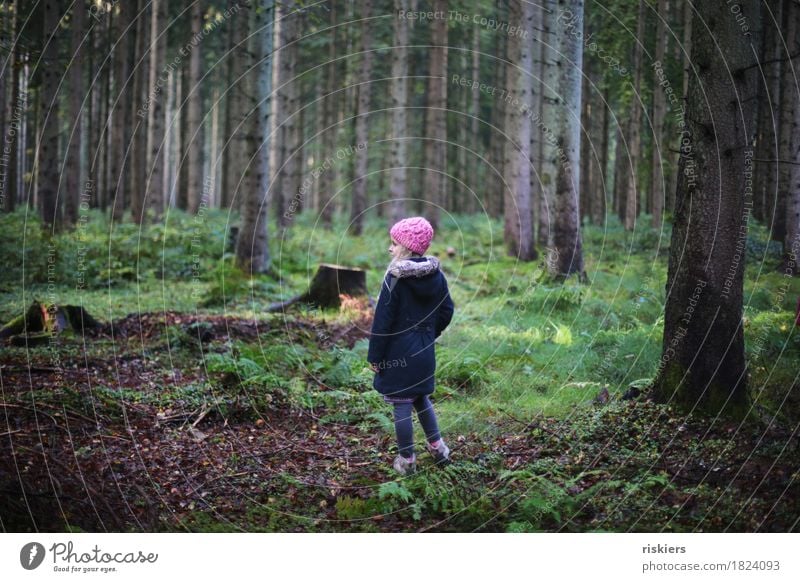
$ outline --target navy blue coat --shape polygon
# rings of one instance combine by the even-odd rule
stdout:
[[[445,276],[438,268],[438,260],[434,272],[417,277],[402,272],[400,278],[387,273],[381,288],[372,326],[367,359],[370,363],[379,366],[373,382],[374,389],[386,396],[404,398],[431,394],[434,390],[434,372],[436,367],[434,341],[450,323],[454,310]],[[424,257],[413,257],[407,260],[423,263],[430,259]]]

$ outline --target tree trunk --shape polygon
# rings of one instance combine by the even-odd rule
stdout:
[[[696,5],[698,25],[692,35],[692,60],[694,75],[690,76],[686,108],[686,129],[690,143],[682,151],[674,224],[670,249],[662,356],[652,394],[658,402],[672,402],[682,408],[717,414],[723,411],[737,415],[747,412],[746,371],[742,319],[743,280],[746,236],[746,174],[752,166],[751,140],[755,130],[754,107],[760,75],[756,64],[761,26],[758,0],[742,0],[739,4],[753,35],[746,38],[724,2],[703,2]]]
[[[326,94],[323,99],[323,126],[321,159],[325,160],[334,155],[337,143],[338,125],[338,112],[341,95],[338,75],[337,44],[340,40],[340,28],[338,18],[338,8],[336,0],[331,0],[329,4],[330,10],[330,32],[331,38],[329,44],[328,61],[325,68]],[[322,171],[319,178],[319,208],[322,223],[326,228],[331,226],[334,209],[333,191],[335,186],[337,169],[334,164],[330,164],[330,168]]]
[[[292,108],[292,94],[298,81],[294,79],[297,54],[296,50],[297,22],[296,6],[292,1],[280,4],[279,11],[277,63],[278,68],[276,94],[276,101],[274,109],[275,119],[275,144],[276,151],[275,164],[275,186],[272,190],[275,211],[280,225],[283,229],[289,224],[294,213],[290,211],[290,202],[296,193],[293,189],[293,183],[296,161],[293,148],[292,137],[297,118],[296,113]]]
[[[505,148],[506,154],[505,171],[504,236],[508,255],[527,262],[536,258],[531,218],[531,194],[530,190],[531,92],[533,61],[533,44],[528,35],[508,34],[508,60],[511,65],[508,70],[506,98],[510,100],[506,113],[505,131],[509,140]],[[509,5],[509,24],[523,31],[533,30],[533,5],[522,0],[510,0]]]
[[[372,60],[372,35],[373,25],[370,19],[372,12],[372,0],[361,0],[360,6],[362,55],[357,91],[357,111],[355,123],[355,139],[357,148],[355,154],[355,180],[353,184],[350,229],[351,234],[360,235],[363,230],[363,217],[367,204],[367,183],[369,147],[369,119],[371,92]]]
[[[571,34],[561,34],[559,44],[562,62],[559,74],[558,92],[564,103],[564,108],[559,111],[559,121],[556,131],[560,151],[554,193],[554,215],[553,239],[554,255],[550,261],[551,268],[558,277],[566,277],[576,273],[584,279],[584,267],[580,224],[579,191],[580,177],[581,99],[582,85],[581,80],[583,45],[579,36]],[[583,0],[558,0],[559,13],[567,11],[572,15],[572,23],[577,31],[583,31]]]
[[[629,170],[623,173],[625,197],[624,226],[626,230],[633,230],[638,216],[638,203],[639,193],[637,179],[641,145],[641,131],[642,109],[643,105],[641,101],[642,57],[644,37],[645,11],[645,0],[639,0],[639,8],[637,24],[637,34],[634,40],[634,57],[633,61],[634,81],[634,89],[628,121],[626,141],[628,146]]]
[[[151,37],[149,80],[148,145],[147,208],[152,209],[155,220],[159,220],[163,214],[165,197],[163,188],[165,167],[164,154],[165,119],[164,111],[163,78],[163,69],[166,58],[167,26],[166,0],[152,0]]]
[[[555,133],[561,112],[559,108],[561,102],[558,93],[558,76],[561,58],[556,49],[559,37],[555,20],[557,15],[557,5],[555,0],[547,0],[542,3],[544,10],[541,48],[542,86],[541,108],[539,117],[541,125],[537,130],[541,143],[541,195],[539,199],[537,243],[542,247],[546,247],[549,254],[553,241],[553,232],[554,216],[553,199],[557,169],[556,150],[557,145]]]
[[[487,209],[490,217],[500,217],[503,213],[503,201],[506,187],[503,182],[505,157],[505,148],[506,138],[502,133],[505,127],[505,113],[506,105],[504,99],[496,99],[490,109],[490,163],[487,169],[487,178],[485,186],[487,190]],[[504,40],[502,35],[495,35],[494,56],[492,63],[494,72],[493,87],[499,88],[506,86],[506,77],[508,69],[505,62],[507,44]],[[502,11],[506,3],[496,0],[495,9],[499,20],[503,20],[508,15]]]
[[[201,204],[205,181],[204,170],[204,143],[202,82],[201,84],[202,70],[201,64],[202,54],[202,44],[198,41],[191,49],[189,64],[189,83],[186,91],[187,109],[187,122],[189,138],[187,145],[187,172],[188,176],[187,209],[190,214],[197,214]],[[200,0],[196,0],[192,6],[191,19],[191,33],[192,39],[199,38],[204,21],[202,4]]]
[[[248,19],[249,11],[246,4],[241,3],[237,0],[228,0],[229,10],[240,6],[230,24],[232,30],[231,51],[229,58],[229,79],[226,103],[226,132],[227,136],[223,160],[223,200],[226,208],[238,209],[242,205],[243,195],[240,191],[245,165],[248,161],[245,156],[246,146],[246,129],[245,124],[248,117],[248,101],[245,89],[245,74],[249,58],[247,44],[247,38],[249,27]]]
[[[62,218],[58,205],[59,167],[59,107],[58,90],[60,75],[58,57],[58,32],[61,15],[59,3],[54,0],[44,0],[42,7],[44,18],[42,31],[43,35],[43,49],[37,68],[41,74],[41,96],[43,107],[41,139],[38,160],[38,192],[40,199],[40,209],[44,225],[50,229],[60,229]]]
[[[592,149],[593,129],[596,123],[592,99],[593,92],[591,83],[594,79],[594,63],[584,55],[583,60],[584,73],[582,77],[581,100],[581,124],[582,130],[580,136],[580,157],[581,167],[580,174],[581,178],[580,185],[580,224],[585,218],[591,221],[592,214],[593,170],[593,162]],[[588,26],[588,19],[585,19],[583,28],[584,38],[590,33]]]
[[[6,165],[2,177],[3,181],[0,185],[0,208],[11,213],[15,208],[18,195],[18,178],[20,174],[17,167],[19,162],[18,151],[23,122],[25,115],[25,100],[20,89],[20,75],[19,50],[16,42],[12,42],[9,48],[6,75],[10,73],[11,83],[7,108],[5,131],[3,137],[5,146],[9,148],[7,159],[3,158]],[[9,2],[9,7],[12,7],[13,13],[9,26],[9,34],[12,39],[17,39],[18,6],[19,1]]]
[[[408,84],[408,59],[409,29],[408,19],[402,18],[394,18],[394,46],[392,50],[391,93],[392,115],[392,138],[390,154],[391,158],[390,199],[391,208],[390,213],[390,220],[393,225],[406,214],[406,189],[407,173],[406,168],[408,164],[407,151],[407,130]],[[394,7],[396,12],[406,12],[410,9],[408,0],[394,0]]]
[[[470,171],[468,183],[472,191],[469,195],[469,201],[466,205],[468,211],[471,215],[479,209],[478,199],[483,200],[485,188],[479,182],[479,169],[481,164],[473,155],[473,161],[470,165]],[[481,117],[480,104],[480,91],[471,91],[472,102],[470,111],[471,115],[470,144],[475,151],[481,153],[481,138],[479,121]],[[474,27],[473,35],[471,79],[479,79],[480,75],[481,31],[480,27]],[[540,21],[540,16],[535,22]],[[537,8],[541,13],[541,7]]]
[[[438,228],[440,217],[440,207],[444,205],[446,198],[447,173],[446,160],[447,150],[446,146],[447,134],[446,119],[447,97],[447,64],[448,22],[446,18],[437,18],[430,24],[431,30],[430,69],[428,83],[428,106],[426,112],[426,125],[430,133],[425,142],[425,176],[423,188],[423,194],[428,204],[425,214],[434,229]],[[441,14],[448,14],[448,0],[433,0],[433,10]]]
[[[76,224],[78,217],[78,211],[81,188],[80,182],[81,170],[81,148],[83,136],[81,122],[82,106],[84,94],[83,72],[83,44],[85,32],[85,16],[86,8],[82,0],[73,5],[70,29],[70,42],[71,60],[68,71],[70,92],[69,99],[69,128],[65,174],[64,221],[65,225],[70,226]]]
[[[786,198],[785,229],[786,233],[783,247],[784,255],[782,267],[785,274],[800,274],[800,268],[798,264],[800,251],[800,107],[798,89],[793,81],[794,76],[784,78],[791,87],[790,98],[793,109],[793,121],[791,127],[791,160],[793,164],[788,166],[790,175]],[[790,70],[800,71],[800,17],[800,5],[796,2],[790,2],[788,8],[788,20],[789,24],[787,34],[788,53],[793,56],[790,62]]]
[[[598,188],[594,194],[596,201],[592,208],[596,210],[594,223],[598,225],[604,224],[607,219],[608,213],[608,195],[607,191],[609,183],[608,176],[609,178],[608,166],[609,162],[610,142],[609,136],[610,128],[610,105],[608,99],[608,90],[606,89],[603,95],[602,104],[603,117],[602,120],[601,152],[600,167],[598,176],[603,188]]]
[[[140,224],[144,221],[145,196],[148,170],[147,157],[148,113],[146,106],[149,93],[149,75],[150,18],[151,3],[147,0],[139,0],[137,7],[138,19],[136,29],[136,45],[134,68],[134,100],[132,110],[133,127],[132,128],[130,202],[133,221]]]
[[[792,37],[796,34],[797,24],[791,17],[795,15],[791,10],[794,0],[783,0],[783,25],[782,30],[787,36],[781,40],[780,59],[781,59],[779,117],[779,143],[777,176],[778,182],[774,210],[774,219],[771,226],[772,240],[784,243],[787,235],[786,224],[787,200],[791,177],[791,165],[785,162],[792,157],[792,130],[793,114],[796,98],[795,86],[797,82],[790,57],[794,53]],[[784,255],[788,254],[788,249],[784,246]]]
[[[249,22],[251,31],[249,53],[252,57],[247,64],[252,65],[244,80],[243,92],[249,97],[249,108],[252,112],[243,129],[246,146],[245,155],[248,161],[243,178],[242,222],[236,244],[236,263],[242,270],[251,275],[268,272],[270,267],[267,226],[267,195],[270,177],[269,166],[269,143],[268,130],[270,126],[272,82],[273,29],[275,16],[274,0],[256,0],[249,5],[243,3],[240,11],[242,22]]]
[[[120,13],[115,22],[115,34],[116,44],[113,49],[113,56],[115,79],[115,87],[112,114],[110,164],[111,179],[109,196],[111,205],[111,215],[115,221],[122,220],[125,209],[129,206],[128,177],[130,170],[128,163],[128,145],[130,140],[131,116],[133,101],[131,91],[131,56],[130,45],[134,29],[131,25],[135,8],[129,1],[120,4]],[[138,54],[133,57],[138,58]]]
[[[780,8],[783,4],[779,3],[774,12],[767,7],[764,11],[764,33],[762,39],[763,60],[768,62],[763,65],[764,81],[760,87],[758,114],[758,131],[756,147],[756,160],[764,160],[756,163],[756,170],[754,178],[755,186],[754,215],[758,220],[768,225],[773,221],[774,200],[776,184],[777,164],[765,160],[776,160],[778,156],[777,132],[780,95],[780,58],[782,46],[780,35],[781,24],[780,17]],[[777,22],[772,20],[777,16]]]
[[[652,223],[654,228],[660,228],[661,226],[666,186],[664,180],[664,167],[663,162],[665,157],[663,148],[664,144],[663,136],[666,111],[666,97],[663,88],[659,86],[658,78],[654,76],[653,115],[653,127],[652,176],[650,191],[652,198]],[[657,62],[663,65],[666,53],[667,0],[658,0],[657,28],[656,37],[656,50],[655,57]]]

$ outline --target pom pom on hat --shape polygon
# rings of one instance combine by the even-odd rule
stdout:
[[[391,237],[399,243],[410,250],[421,255],[428,249],[434,234],[433,226],[423,217],[412,217],[401,220],[391,227],[390,232]]]

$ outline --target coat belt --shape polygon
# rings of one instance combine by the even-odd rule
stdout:
[[[418,332],[433,331],[434,327],[433,323],[429,322],[423,322],[413,323],[409,322],[410,324],[408,328],[403,331],[408,332]]]

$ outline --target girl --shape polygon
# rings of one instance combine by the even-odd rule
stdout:
[[[434,390],[435,353],[434,341],[450,323],[454,310],[445,275],[440,271],[438,258],[423,256],[433,237],[433,227],[423,217],[412,217],[400,221],[390,228],[391,245],[389,249],[392,259],[385,274],[373,321],[367,358],[375,374],[373,387],[384,396],[384,400],[394,405],[394,420],[399,452],[392,466],[401,474],[413,473],[417,467],[413,441],[412,407],[416,410],[428,442],[427,446],[435,461],[442,464],[449,462],[450,451],[441,437],[434,411],[428,397]]]

